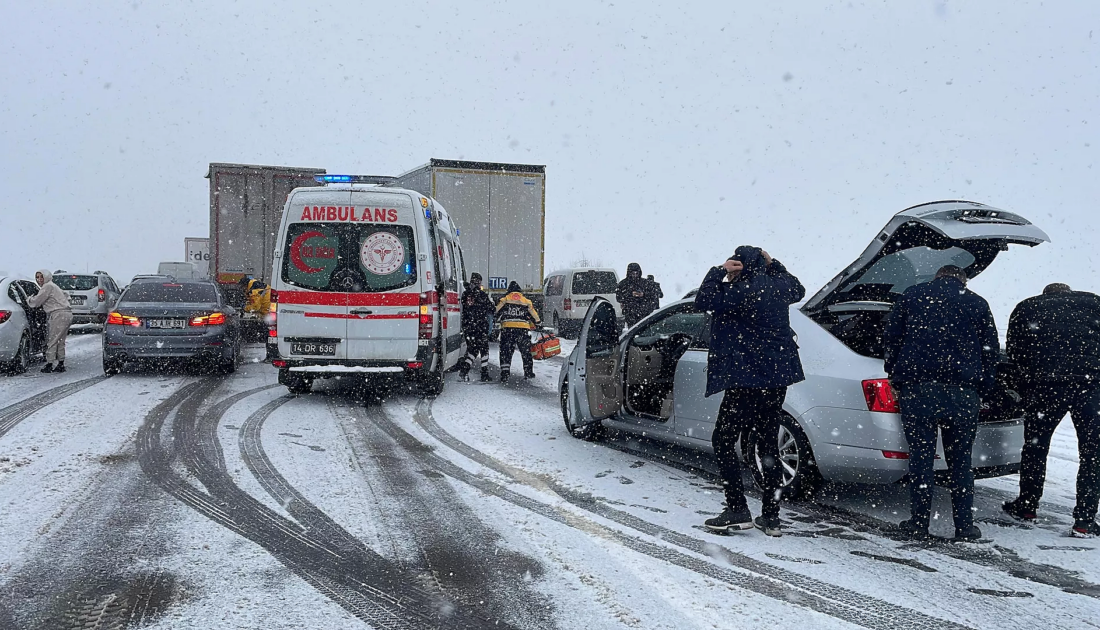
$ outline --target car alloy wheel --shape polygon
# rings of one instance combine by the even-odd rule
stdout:
[[[572,396],[568,378],[563,384],[559,397],[564,422],[568,433],[574,437],[588,441],[598,440],[602,436],[603,428],[602,423],[598,421],[580,427],[573,422],[572,405]]]
[[[811,494],[820,481],[820,476],[816,468],[807,438],[793,419],[785,416],[780,421],[776,438],[778,447],[782,494],[788,498],[799,498]],[[753,475],[758,485],[762,485],[763,475],[758,443],[759,437],[754,431],[750,438],[752,444],[751,451],[753,455],[752,468]]]

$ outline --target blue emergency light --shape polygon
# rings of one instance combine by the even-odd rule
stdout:
[[[314,175],[314,179],[319,183],[325,184],[338,183],[367,184],[382,185],[393,182],[395,178],[390,176],[324,174],[322,175]]]

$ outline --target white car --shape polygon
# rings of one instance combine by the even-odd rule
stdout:
[[[788,389],[778,436],[742,435],[742,453],[759,481],[753,442],[760,439],[778,439],[788,497],[807,493],[822,479],[853,483],[893,483],[908,473],[908,448],[896,402],[884,369],[882,336],[885,320],[898,296],[908,287],[931,280],[938,269],[947,264],[959,265],[973,278],[1013,243],[1033,246],[1049,240],[1046,234],[1021,216],[972,202],[944,201],[915,206],[897,214],[876,236],[864,253],[803,305],[791,307],[791,325],[796,334],[806,379]],[[656,311],[619,337],[613,305],[599,298],[588,310],[576,348],[564,365],[558,381],[566,427],[576,437],[594,439],[605,426],[712,453],[710,439],[722,395],[704,397],[708,351],[709,313],[696,311],[693,299],[684,299]],[[1001,408],[983,408],[972,457],[978,478],[1018,472],[1024,425],[1013,407]],[[945,469],[941,446],[937,469]]]
[[[545,323],[551,324],[563,338],[574,338],[578,333],[588,308],[595,297],[602,297],[610,301],[615,309],[617,317],[622,320],[621,306],[617,303],[615,295],[619,280],[617,272],[610,268],[570,268],[555,271],[547,275],[544,285],[543,319]]]
[[[35,282],[27,279],[15,277],[0,277],[0,370],[15,374],[25,372],[34,357],[41,356],[45,349],[47,341],[46,314],[39,308],[30,308],[27,301],[28,296],[37,294],[39,288]]]

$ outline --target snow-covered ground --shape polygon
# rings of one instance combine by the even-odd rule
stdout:
[[[443,395],[428,401],[399,390],[378,402],[341,380],[319,382],[309,396],[290,397],[254,347],[238,373],[228,378],[138,372],[100,380],[98,334],[71,337],[67,374],[0,378],[0,518],[0,628],[100,627],[195,628],[766,628],[790,625],[817,628],[1081,628],[1096,627],[1100,595],[1099,542],[1066,537],[1075,489],[1076,441],[1068,421],[1054,437],[1042,522],[1027,530],[1000,517],[999,502],[1014,495],[1016,476],[979,481],[978,518],[989,543],[917,546],[892,538],[888,525],[908,516],[905,488],[827,487],[817,500],[785,506],[786,535],[777,539],[752,531],[726,537],[702,532],[701,521],[721,509],[721,494],[709,472],[681,464],[682,456],[636,440],[579,441],[564,431],[555,390],[561,358],[538,362],[534,382],[460,383],[452,374]],[[942,490],[936,508],[950,513]]]

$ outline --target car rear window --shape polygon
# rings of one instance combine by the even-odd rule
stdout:
[[[218,303],[217,291],[215,287],[209,284],[201,283],[170,283],[145,282],[131,285],[120,298],[120,302],[166,303]]]
[[[617,287],[617,280],[614,272],[602,271],[574,272],[572,283],[572,294],[577,295],[590,295],[614,293]]]
[[[58,287],[64,290],[77,291],[85,291],[97,288],[99,279],[95,276],[79,275],[55,275],[52,280]]]
[[[290,225],[283,254],[282,280],[290,285],[317,290],[347,292],[377,292],[393,290],[414,284],[417,277],[416,255],[414,233],[411,226],[387,224],[297,223]]]

